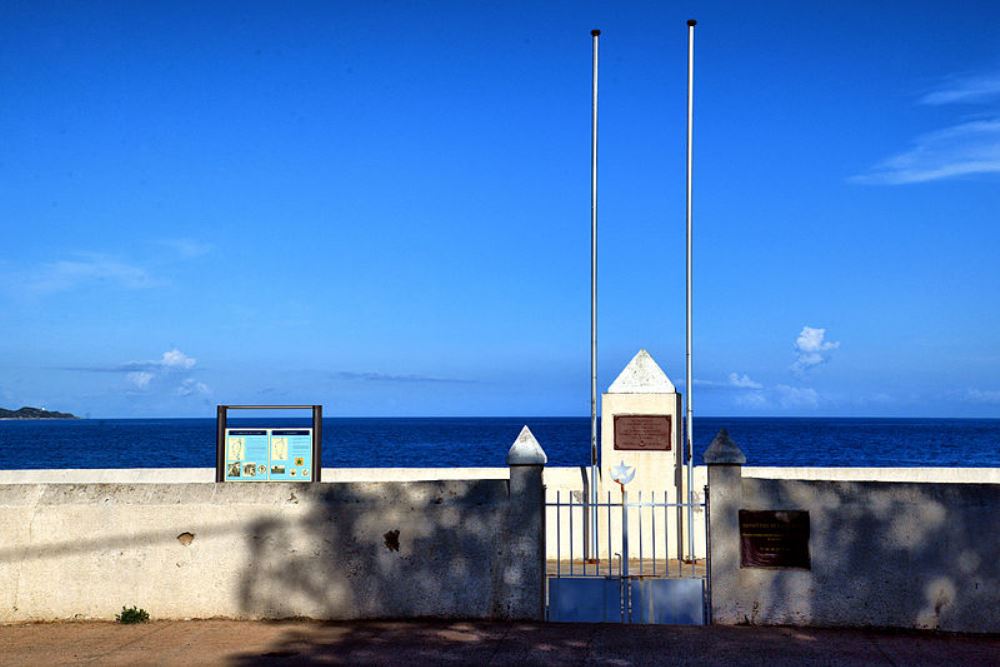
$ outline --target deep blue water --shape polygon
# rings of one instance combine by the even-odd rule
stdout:
[[[713,418],[703,417],[695,419],[696,462],[718,429],[725,426],[747,455],[749,465],[774,466],[889,466],[1000,467],[1000,419]],[[323,420],[323,467],[444,467],[504,465],[506,451],[524,424],[528,424],[549,456],[550,465],[581,465],[589,463],[589,418],[335,418]],[[90,419],[74,421],[0,421],[0,469],[66,468],[214,467],[215,419]],[[287,419],[230,419],[230,425],[307,425],[307,420]]]

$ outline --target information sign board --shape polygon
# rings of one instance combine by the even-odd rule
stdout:
[[[313,439],[312,428],[227,428],[225,432],[225,482],[279,481],[298,482],[311,482],[313,474]]]
[[[263,482],[272,481],[295,482],[320,482],[322,473],[322,405],[217,405],[215,482]],[[310,410],[312,414],[312,427],[275,427],[269,428],[249,426],[230,427],[227,414],[233,410]]]

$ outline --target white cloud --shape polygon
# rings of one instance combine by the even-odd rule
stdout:
[[[753,380],[746,374],[740,375],[735,372],[729,373],[728,380],[729,386],[744,389],[756,389],[758,390],[763,388],[762,384]]]
[[[165,368],[174,369],[189,369],[194,367],[198,363],[196,359],[188,356],[178,349],[176,348],[163,353],[159,365]]]
[[[211,394],[211,390],[207,385],[192,378],[187,378],[177,387],[176,391],[177,395],[182,396],[201,395],[206,396]]]
[[[919,104],[938,106],[954,104],[979,104],[984,106],[977,116],[956,117],[951,124],[941,129],[919,135],[911,143],[910,148],[881,161],[863,173],[850,179],[854,182],[867,184],[892,185],[919,183],[968,175],[1000,173],[1000,73],[992,72],[973,76],[954,77],[944,85],[920,98]]]
[[[800,373],[808,369],[825,363],[829,358],[825,353],[839,348],[841,342],[825,341],[826,329],[804,326],[795,342],[795,349],[798,357],[792,367],[793,370]]]
[[[973,388],[967,391],[965,397],[968,402],[995,405],[1000,405],[1000,390],[982,390]]]
[[[153,373],[145,371],[138,371],[134,372],[129,372],[126,376],[126,380],[137,388],[140,389],[146,389],[154,377]]]
[[[1000,116],[964,122],[941,130],[924,134],[915,139],[911,148],[882,161],[865,173],[852,179],[857,183],[894,185],[925,182],[966,175],[1000,173]]]
[[[982,102],[995,97],[1000,97],[1000,74],[990,72],[990,74],[959,77],[954,77],[944,86],[923,96],[918,102],[927,105],[942,105],[958,103],[973,103]]]
[[[818,392],[814,389],[809,387],[795,387],[787,385],[777,385],[775,388],[780,406],[788,408],[817,407],[820,400]]]
[[[173,348],[163,353],[158,361],[132,362],[118,366],[83,368],[78,370],[88,370],[96,372],[124,372],[126,382],[138,389],[145,390],[159,378],[175,374],[193,369],[197,363],[196,359],[187,355],[177,348]],[[208,387],[189,378],[178,388],[177,393],[181,395],[189,395],[195,393],[208,394]]]
[[[770,404],[764,392],[760,391],[749,391],[739,394],[736,398],[736,404],[740,406],[755,409],[762,408]]]
[[[695,378],[693,383],[697,387],[725,389],[762,389],[764,385],[753,380],[746,374],[740,374],[735,372],[731,372],[724,381],[712,380],[704,380]],[[675,383],[678,388],[684,388],[684,380],[679,380]]]
[[[72,290],[89,285],[105,285],[127,289],[142,289],[157,286],[156,282],[145,269],[104,255],[92,254],[84,254],[75,259],[58,261],[44,264],[36,271],[26,276],[20,281],[27,290],[36,294],[46,294]]]
[[[475,383],[475,380],[431,376],[416,374],[391,374],[370,371],[364,372],[338,371],[331,374],[332,378],[346,380],[356,380],[370,382],[403,383],[447,383],[466,384]]]
[[[171,249],[182,259],[190,259],[204,255],[208,253],[212,250],[213,245],[187,238],[179,238],[175,239],[163,239],[159,241],[160,244]]]

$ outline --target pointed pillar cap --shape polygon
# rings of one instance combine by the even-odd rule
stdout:
[[[722,428],[718,433],[704,453],[703,458],[706,465],[742,465],[746,463],[746,456],[742,451],[730,437],[726,429]]]
[[[609,387],[607,393],[616,394],[643,394],[676,393],[676,388],[664,372],[645,349],[640,349],[637,353]]]
[[[526,424],[510,448],[507,455],[507,462],[508,466],[544,466],[547,462],[547,456]]]

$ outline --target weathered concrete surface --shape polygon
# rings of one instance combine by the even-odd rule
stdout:
[[[609,387],[607,393],[618,394],[676,394],[676,388],[665,373],[645,349],[640,349],[616,378]]]
[[[519,435],[508,451],[507,457],[507,461],[508,466],[522,466],[526,465],[543,466],[547,463],[547,457],[533,434],[527,426],[524,426]]]
[[[544,528],[541,524],[541,468],[525,466],[517,484],[503,480],[333,484],[167,484],[7,485],[0,487],[0,620],[109,619],[124,605],[138,605],[165,619],[209,617],[254,618],[304,617],[331,619],[395,617],[540,618],[540,592],[533,598],[509,582],[520,581],[532,587],[541,575]],[[519,559],[526,553],[538,556],[525,563]],[[523,521],[532,512],[540,518],[534,522]]]
[[[955,482],[961,484],[1000,484],[1000,468],[812,468],[743,466],[743,476],[764,479],[811,479],[862,482]],[[215,478],[215,468],[79,468],[75,469],[19,470],[0,470],[0,484],[185,484],[213,482]],[[426,482],[450,479],[509,479],[511,471],[505,468],[323,468],[323,483],[356,482]],[[547,466],[543,474],[546,486],[551,489],[579,490],[585,482],[586,466]],[[707,474],[704,466],[695,466],[695,491],[702,487]]]
[[[768,467],[743,466],[743,478],[863,481],[989,483],[1000,483],[1000,468],[958,468]],[[214,481],[214,468],[138,468],[134,469],[68,469],[0,470],[0,484],[76,483],[81,484],[108,483],[208,483]],[[474,468],[324,468],[323,483],[365,482],[509,479],[508,467],[478,467]],[[585,482],[586,467],[547,466],[542,476],[548,489],[581,490]],[[705,466],[695,466],[696,492],[704,485],[707,473]]]
[[[692,627],[517,623],[509,624],[459,621],[447,622],[348,622],[344,623],[195,621],[187,622],[156,622],[142,626],[119,626],[109,623],[34,624],[0,627],[0,655],[5,666],[98,664],[105,665],[160,665],[377,664],[394,665],[455,664],[502,665],[814,665],[996,665],[1000,651],[1000,638],[865,630],[827,630],[749,627]]]
[[[713,620],[718,623],[877,626],[941,629],[950,631],[1000,633],[1000,534],[997,516],[1000,511],[1000,484],[815,481],[741,478],[739,465],[710,466]],[[740,568],[738,510],[805,510],[809,512],[811,570]]]
[[[1000,468],[804,468],[761,467],[743,466],[742,478],[865,481],[987,483],[1000,484]],[[214,479],[214,468],[181,468],[175,469],[149,468],[132,469],[0,470],[0,484],[83,484],[106,483],[131,484],[166,484],[211,483]],[[328,468],[323,471],[324,483],[441,481],[446,480],[509,480],[509,467],[483,467],[474,468]],[[548,466],[542,471],[548,502],[555,502],[557,495],[566,503],[571,496],[577,504],[585,500],[589,468]],[[695,556],[702,559],[705,554],[704,514],[699,508],[695,513]],[[550,510],[546,525],[548,558],[556,558],[557,533],[554,510]],[[703,488],[707,483],[707,467],[695,466],[694,501],[703,502]],[[573,550],[577,556],[583,554],[585,536],[583,530],[575,530]],[[561,553],[564,557],[569,553],[570,535],[564,524],[561,534]],[[620,551],[620,537],[614,536],[611,552]],[[659,539],[664,540],[663,523],[657,525]],[[578,511],[575,519],[579,529],[581,517]],[[667,487],[661,486],[656,496],[662,499],[662,490]],[[671,535],[676,522],[670,518]],[[675,545],[676,539],[669,539],[668,544]]]
[[[1000,468],[966,468],[914,467],[908,468],[888,467],[763,467],[743,466],[743,478],[818,480],[843,481],[921,482],[976,483],[1000,484]]]

